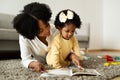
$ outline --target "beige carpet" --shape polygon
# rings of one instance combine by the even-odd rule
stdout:
[[[0,80],[110,80],[115,77],[120,75],[120,65],[114,66],[105,67],[104,68],[103,63],[106,61],[102,59],[102,60],[98,58],[94,57],[96,58],[91,58],[90,60],[84,61],[83,62],[84,67],[87,68],[95,68],[98,72],[102,74],[101,76],[75,76],[71,77],[61,76],[51,77],[43,78],[45,77],[40,77],[40,73],[32,72],[32,70],[23,68],[20,62],[20,59],[4,60],[0,60]],[[50,67],[45,67],[48,68]],[[74,67],[73,65],[72,67]],[[114,78],[113,80],[115,80]]]
[[[116,77],[112,79],[110,80],[120,80],[120,77]]]

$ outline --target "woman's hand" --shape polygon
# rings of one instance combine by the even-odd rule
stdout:
[[[29,64],[29,68],[30,68],[34,69],[32,70],[36,72],[41,72],[46,71],[45,67],[44,66],[41,62],[37,61],[38,62],[34,61]]]

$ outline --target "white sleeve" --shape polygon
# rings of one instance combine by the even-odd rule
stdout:
[[[19,38],[19,42],[21,54],[21,57],[22,61],[21,62],[24,67],[28,68],[28,65],[33,61],[38,61],[32,58],[32,52],[30,46],[30,45],[27,39],[20,35]]]

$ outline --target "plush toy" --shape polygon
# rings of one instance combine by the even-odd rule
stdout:
[[[120,57],[118,56],[113,57],[109,55],[105,55],[101,57],[104,59],[106,59],[107,62],[104,63],[104,66],[116,65],[120,65]]]
[[[111,62],[106,62],[105,61],[104,66],[116,65],[120,65],[120,62],[116,62],[115,61]]]
[[[113,57],[109,55],[104,55],[102,58],[107,60],[107,62],[112,62],[113,61]]]
[[[120,56],[115,56],[114,59],[114,61],[120,61]]]
[[[110,63],[106,62],[105,61],[104,66],[110,66]]]

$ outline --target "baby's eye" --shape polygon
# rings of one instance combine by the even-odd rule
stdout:
[[[71,31],[74,33],[76,31]]]

